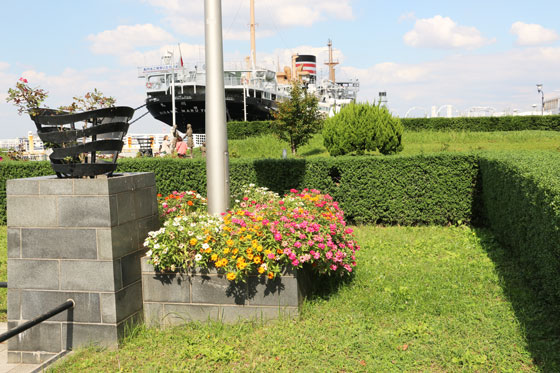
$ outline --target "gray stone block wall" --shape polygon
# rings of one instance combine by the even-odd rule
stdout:
[[[308,278],[300,272],[286,273],[282,276],[270,281],[261,276],[249,278],[246,283],[237,283],[228,281],[225,277],[212,272],[208,273],[159,273],[148,262],[148,257],[142,257],[142,279],[144,310],[144,321],[151,326],[161,326],[176,325],[191,321],[220,320],[226,322],[235,322],[241,319],[271,319],[283,316],[293,317],[298,315],[298,309],[308,291]]]
[[[145,253],[142,244],[148,232],[159,228],[154,173],[134,173],[94,179],[59,179],[53,176],[11,180],[7,182],[8,243],[8,325],[10,329],[59,305],[68,299],[74,299],[76,307],[58,315],[8,340],[9,362],[42,362],[64,350],[91,344],[115,347],[127,324],[141,320],[143,316],[141,270],[140,257]]]

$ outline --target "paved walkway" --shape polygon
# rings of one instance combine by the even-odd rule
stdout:
[[[39,364],[8,364],[7,359],[7,341],[0,343],[0,373],[28,373],[32,372],[40,366]],[[0,334],[1,334],[7,331],[7,323],[3,322],[5,323],[0,323]]]

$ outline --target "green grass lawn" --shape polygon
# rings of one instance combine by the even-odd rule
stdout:
[[[405,149],[399,154],[408,155],[448,151],[453,152],[490,150],[537,150],[560,151],[560,132],[552,131],[521,131],[499,132],[447,132],[422,131],[418,132],[404,132],[402,140]],[[248,158],[282,158],[282,149],[286,149],[290,158],[290,149],[288,143],[279,140],[271,135],[241,140],[229,140],[228,144],[231,157]],[[323,156],[329,156],[323,144],[323,138],[321,134],[316,134],[308,144],[298,149],[298,156],[304,157]]]
[[[357,236],[362,246],[354,279],[305,302],[299,318],[266,322],[259,320],[228,325],[216,322],[194,323],[163,330],[140,327],[132,331],[117,352],[93,348],[79,350],[52,369],[58,372],[99,371],[301,371],[380,371],[435,371],[560,371],[560,314],[539,300],[535,292],[524,283],[522,273],[503,248],[497,245],[489,231],[463,227],[358,227]]]

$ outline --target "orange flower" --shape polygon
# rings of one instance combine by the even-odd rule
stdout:
[[[191,238],[189,242],[191,246],[197,245],[195,244],[198,242],[196,238]]]
[[[275,277],[273,272],[269,272],[268,274],[268,278],[271,279],[273,279]]]
[[[193,202],[192,201],[188,201],[187,204],[189,206],[193,206]]]
[[[232,272],[229,272],[227,275],[227,279],[231,281],[235,280],[236,276],[236,274]]]

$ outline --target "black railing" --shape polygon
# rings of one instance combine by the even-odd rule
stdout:
[[[68,309],[73,308],[75,304],[74,300],[70,299],[65,302],[50,311],[43,314],[14,328],[3,334],[0,334],[0,343],[5,341],[10,338],[54,316]]]
[[[0,282],[0,288],[6,288],[8,287],[7,282]]]

